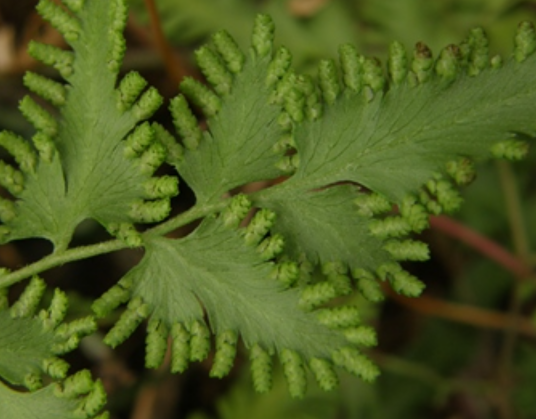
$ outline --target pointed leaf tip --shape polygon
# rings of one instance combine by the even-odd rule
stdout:
[[[536,49],[536,34],[534,26],[532,22],[521,22],[518,27],[515,39],[514,57],[518,62],[522,62],[532,55]]]
[[[233,77],[226,68],[218,55],[206,45],[195,51],[196,60],[201,70],[215,90],[220,96],[224,96],[230,93],[233,81]]]
[[[413,55],[413,60],[411,66],[412,71],[416,78],[418,83],[423,83],[429,80],[431,76],[434,62],[433,58],[432,53],[428,46],[421,42],[418,42],[415,47]]]
[[[459,61],[460,54],[460,50],[457,45],[451,44],[444,48],[441,52],[435,65],[435,69],[437,74],[446,81],[451,81],[457,76],[460,64]]]
[[[145,366],[148,368],[157,368],[161,365],[164,358],[167,347],[168,330],[165,324],[159,320],[152,318],[147,325],[146,347]]]
[[[335,64],[333,60],[322,60],[319,65],[318,69],[318,73],[319,81],[323,96],[324,100],[330,105],[334,104],[340,92],[340,86],[338,78],[337,70]]]
[[[266,14],[260,14],[256,16],[254,24],[252,36],[252,46],[258,57],[264,57],[271,53],[272,49],[275,26],[270,16]]]
[[[334,285],[330,282],[325,281],[310,285],[309,285],[302,289],[299,301],[299,306],[304,310],[308,311],[320,306],[321,305],[326,303],[334,298],[338,296],[338,292]]]
[[[363,67],[364,57],[359,54],[354,46],[350,44],[343,44],[339,49],[339,57],[342,73],[343,83],[347,89],[354,93],[359,93],[363,86]]]
[[[338,386],[339,382],[337,375],[331,362],[325,359],[314,358],[310,360],[309,365],[320,387],[325,391],[330,391],[334,389]]]
[[[180,323],[177,323],[172,326],[171,331],[172,343],[171,348],[172,352],[171,369],[172,373],[180,372],[184,372],[188,366],[190,358],[190,334],[184,325]]]
[[[6,131],[2,131],[0,134],[0,146],[2,147],[12,155],[23,173],[29,174],[34,172],[37,162],[37,155],[27,140],[13,133]]]
[[[226,208],[222,211],[221,216],[224,226],[230,228],[236,228],[245,218],[249,212],[252,206],[250,199],[244,194],[239,194],[232,198]]]
[[[129,303],[126,309],[111,330],[107,334],[104,339],[104,342],[111,347],[116,347],[130,336],[143,320],[149,316],[149,309],[148,305],[144,304],[141,298],[134,298]]]
[[[66,98],[66,90],[63,85],[48,78],[29,71],[25,75],[23,80],[26,87],[43,98],[47,100],[52,104],[59,107],[65,104]]]
[[[147,81],[137,72],[131,71],[124,76],[121,81],[117,89],[117,100],[118,108],[123,111],[130,109],[136,100],[143,91],[147,85]]]
[[[469,33],[467,40],[460,47],[462,58],[463,59],[467,60],[468,68],[468,74],[472,76],[476,76],[490,65],[489,50],[489,42],[486,34],[482,28],[474,28]]]
[[[124,155],[129,158],[133,158],[138,156],[150,146],[154,141],[155,133],[151,126],[147,121],[142,124],[137,126],[134,130],[125,140],[124,151]]]
[[[271,355],[258,344],[254,344],[250,350],[251,371],[254,388],[259,393],[266,393],[272,388],[272,372],[273,368]]]
[[[315,313],[319,322],[324,325],[330,328],[335,329],[354,327],[360,324],[360,319],[359,310],[354,306],[341,306],[339,307],[329,308],[317,310]]]
[[[332,356],[333,362],[337,365],[345,369],[349,372],[357,376],[361,377],[364,381],[371,382],[375,380],[379,374],[379,368],[366,357],[354,348],[346,347],[334,352]]]
[[[363,269],[359,268],[352,271],[352,276],[356,279],[357,283],[357,287],[359,291],[363,296],[363,297],[372,302],[378,303],[384,300],[385,298],[380,286],[374,275],[370,272]]]
[[[268,209],[263,208],[256,213],[253,218],[245,229],[243,233],[246,244],[250,245],[254,245],[258,244],[261,240],[269,231],[276,219],[276,213]]]
[[[181,137],[185,147],[190,150],[196,150],[202,138],[202,132],[198,122],[191,110],[184,96],[182,95],[178,95],[171,100],[169,108],[173,119],[173,123],[177,132]]]
[[[191,78],[186,78],[181,82],[180,87],[181,91],[193,101],[197,105],[201,107],[206,117],[214,117],[220,110],[222,105],[219,97],[212,91],[202,84]]]
[[[63,35],[66,41],[71,42],[71,43],[78,40],[81,30],[80,23],[76,17],[72,16],[63,9],[63,8],[49,0],[40,0],[36,7],[38,13]]]
[[[11,318],[27,318],[33,315],[46,289],[46,283],[41,278],[34,276],[30,281],[17,301],[11,306],[10,312]]]
[[[35,128],[37,130],[50,137],[56,136],[58,128],[57,123],[53,116],[46,111],[33,100],[29,96],[25,96],[20,103],[19,108],[25,117]]]
[[[491,151],[492,155],[496,158],[503,158],[508,160],[515,161],[523,159],[528,153],[529,149],[529,144],[523,140],[511,139],[505,141],[499,142],[495,144],[491,147]]]
[[[0,160],[0,185],[9,191],[12,195],[17,196],[24,190],[24,177],[22,173],[11,166],[7,164]],[[9,207],[5,207],[7,203],[5,199],[6,204],[4,204],[4,210],[8,210],[11,212]]]
[[[381,63],[378,58],[366,58],[363,63],[363,79],[366,85],[370,87],[373,92],[379,92],[383,90],[386,83],[385,75],[384,74]]]
[[[270,63],[268,67],[266,78],[266,83],[268,86],[272,86],[279,82],[289,70],[291,65],[292,60],[292,56],[289,50],[285,47],[281,46],[276,52],[274,57]]]
[[[280,355],[281,362],[283,366],[284,374],[287,381],[291,397],[296,398],[303,398],[306,392],[307,386],[306,372],[303,364],[303,360],[297,352],[287,349],[283,349]]]
[[[15,204],[11,201],[6,199],[0,198],[0,221],[6,223],[14,219],[17,215]],[[1,172],[1,163],[0,161],[0,174]],[[0,176],[2,176],[1,173]]]
[[[190,340],[190,361],[203,361],[208,356],[210,349],[210,332],[204,320],[197,320],[191,323],[190,330],[191,337]]]
[[[227,375],[233,366],[235,357],[236,356],[238,335],[233,331],[229,330],[222,333],[219,333],[216,338],[216,352],[213,365],[210,371],[210,376],[221,378]]]
[[[219,31],[214,35],[212,39],[217,50],[224,60],[229,70],[233,73],[239,73],[243,68],[245,57],[243,53],[232,36],[226,31]]]
[[[107,67],[113,73],[117,74],[120,70],[126,48],[126,44],[123,33],[126,23],[128,12],[125,0],[110,0],[110,16],[111,14],[110,28],[108,32],[109,42],[108,58]]]
[[[389,54],[388,67],[390,76],[394,84],[399,84],[405,81],[408,71],[408,61],[406,52],[405,48],[402,43],[398,42],[392,42],[389,48]]]
[[[67,295],[62,291],[58,289],[55,289],[50,305],[48,310],[43,310],[39,313],[39,317],[43,323],[44,327],[49,330],[57,328],[63,320],[66,314],[68,306],[68,302]]]
[[[143,93],[138,101],[133,105],[132,110],[134,114],[139,121],[147,119],[152,116],[157,109],[161,106],[163,102],[163,98],[158,92],[156,88],[151,87]]]

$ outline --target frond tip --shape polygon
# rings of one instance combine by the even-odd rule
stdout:
[[[117,322],[104,338],[104,342],[112,347],[116,347],[131,335],[141,322],[149,316],[149,307],[145,304],[143,302],[141,298],[134,298],[129,303],[125,311]]]
[[[254,388],[259,393],[265,393],[271,389],[272,385],[272,357],[269,352],[264,349],[259,345],[255,344],[250,349],[250,353],[251,371]]]
[[[338,377],[331,362],[325,359],[314,358],[310,360],[309,365],[319,385],[323,390],[328,391],[335,389],[338,385],[339,382]]]
[[[258,14],[255,20],[252,37],[252,46],[253,50],[257,55],[259,57],[264,57],[271,53],[273,45],[273,41],[275,26],[270,16],[263,14]]]
[[[14,385],[23,385],[31,391],[39,390],[43,385],[43,374],[55,379],[62,379],[66,377],[69,365],[66,361],[58,357],[75,349],[78,345],[81,338],[94,332],[97,327],[95,320],[91,317],[80,318],[66,323],[64,321],[68,304],[67,297],[64,292],[56,289],[48,308],[43,308],[37,314],[37,310],[46,289],[46,283],[37,276],[32,278],[17,301],[9,308],[6,298],[2,303],[0,309],[0,321],[2,325],[0,332],[0,374],[4,380]]]
[[[147,328],[146,347],[146,351],[145,364],[147,368],[156,368],[160,366],[164,358],[167,347],[167,343],[168,329],[164,323],[156,319],[151,319],[148,324]]]
[[[346,347],[333,353],[332,358],[334,364],[345,369],[349,372],[362,378],[364,381],[371,382],[375,380],[379,374],[379,369],[374,363],[354,348]]]
[[[245,57],[235,41],[229,34],[227,31],[219,31],[211,38],[218,52],[222,57],[230,71],[235,74],[241,72],[245,61]]]
[[[37,276],[32,278],[32,279],[19,298],[12,306],[10,309],[11,318],[28,318],[34,314],[46,288],[45,282]]]
[[[210,371],[210,376],[221,378],[227,375],[233,366],[237,348],[236,349],[238,336],[236,332],[229,330],[217,335],[216,340],[216,353],[214,359],[213,365]]]
[[[68,42],[73,42],[78,40],[81,32],[81,26],[79,20],[75,17],[66,12],[63,8],[49,0],[40,0],[36,8],[40,15],[45,19],[50,22],[52,26],[58,30]]]
[[[295,398],[302,398],[305,394],[307,387],[306,373],[302,359],[298,353],[292,350],[284,349],[280,355],[281,362],[283,366],[283,370],[288,384],[290,395]]]
[[[519,62],[522,62],[532,55],[536,49],[536,34],[534,26],[532,22],[523,22],[519,24],[517,32],[514,41],[515,45],[514,54],[515,59]]]
[[[214,89],[219,96],[224,96],[230,93],[232,82],[232,74],[227,70],[219,56],[207,46],[204,46],[195,51],[196,60],[203,73]]]

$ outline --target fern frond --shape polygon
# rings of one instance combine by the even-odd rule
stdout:
[[[280,117],[290,111],[295,118],[299,113],[300,106],[296,107],[292,98],[302,96],[297,78],[285,85],[291,92],[286,100],[280,93],[290,69],[290,57],[287,50],[282,49],[272,58],[273,40],[273,24],[268,16],[260,15],[255,23],[252,38],[252,47],[249,54],[242,54],[227,34],[217,33],[212,40],[214,47],[204,47],[197,52],[196,57],[203,72],[212,86],[213,90],[192,79],[187,79],[179,86],[184,95],[202,109],[207,118],[208,130],[202,134],[183,97],[179,96],[171,101],[171,110],[175,126],[186,148],[183,160],[175,166],[195,193],[199,203],[217,200],[227,191],[250,182],[277,178],[284,173],[276,165],[284,156],[284,150],[275,147],[277,142],[288,134],[290,126],[281,123]],[[201,162],[211,161],[210,166]]]
[[[86,218],[92,218],[132,246],[141,244],[130,224],[160,221],[169,214],[169,198],[179,193],[175,182],[169,178],[158,179],[153,177],[155,170],[166,160],[167,148],[161,144],[151,125],[138,123],[151,116],[162,103],[162,98],[153,87],[146,89],[146,82],[136,73],[129,73],[116,85],[125,47],[122,31],[126,23],[127,10],[124,0],[102,1],[65,1],[65,8],[48,0],[41,0],[37,10],[61,32],[73,50],[67,51],[36,43],[30,44],[30,53],[36,58],[58,69],[65,82],[60,82],[29,72],[24,79],[27,87],[57,108],[57,112],[50,113],[28,96],[20,104],[21,111],[37,131],[32,138],[33,146],[25,145],[25,149],[36,149],[35,163],[31,162],[33,151],[26,152],[25,161],[21,160],[21,147],[14,149],[14,136],[3,132],[2,139],[11,138],[11,145],[6,148],[14,154],[23,174],[24,182],[21,186],[11,190],[16,200],[14,204],[16,215],[8,220],[3,216],[4,241],[30,237],[42,237],[51,240],[58,251],[66,248],[77,225]],[[14,178],[18,172],[1,166],[13,175],[4,178]]]
[[[287,244],[285,254],[295,260],[303,253],[314,265],[336,262],[351,270],[360,290],[374,300],[380,299],[379,289],[373,283],[377,278],[388,279],[397,291],[415,296],[422,291],[423,285],[392,260],[422,260],[428,257],[424,247],[406,238],[427,228],[429,215],[455,211],[462,202],[457,187],[474,179],[472,161],[498,156],[520,159],[527,151],[527,141],[536,131],[531,109],[536,93],[530,80],[536,64],[533,43],[535,36],[531,24],[522,24],[519,28],[513,56],[497,69],[489,57],[487,40],[482,30],[474,30],[460,46],[449,45],[433,60],[429,49],[424,44],[417,44],[411,63],[401,44],[392,43],[386,75],[377,60],[360,56],[350,44],[340,47],[340,77],[333,61],[322,61],[319,66],[318,83],[322,91],[323,108],[321,119],[291,122],[293,142],[300,163],[287,181],[255,194],[254,204],[273,211],[278,215],[271,231],[283,235]],[[318,282],[307,289],[304,307],[315,307],[336,293],[334,285]],[[357,186],[341,185],[351,181]],[[341,284],[348,283],[340,277]]]
[[[5,303],[0,312],[0,363],[0,376],[9,383],[15,385],[23,385],[32,390],[36,390],[42,386],[42,375],[46,374],[55,379],[65,379],[69,365],[63,360],[57,357],[76,348],[81,338],[92,333],[96,330],[96,323],[92,317],[81,318],[68,323],[63,323],[67,308],[67,297],[61,290],[55,290],[50,306],[37,312],[38,307],[45,290],[45,282],[41,279],[35,276],[30,282],[18,300],[9,309]]]
[[[234,217],[235,213],[245,216],[250,204],[239,194],[218,217],[205,219],[195,232],[183,239],[152,238],[146,241],[146,254],[141,263],[124,277],[119,284],[94,303],[93,309],[101,317],[126,300],[128,289],[130,302],[119,320],[104,339],[113,347],[127,338],[144,318],[149,318],[146,361],[148,366],[157,366],[161,359],[168,334],[172,340],[172,371],[183,371],[190,362],[204,360],[210,351],[210,334],[216,335],[216,353],[211,375],[221,377],[230,371],[235,354],[237,340],[239,336],[251,351],[252,371],[256,387],[263,392],[269,387],[269,354],[277,354],[285,366],[292,395],[298,397],[304,394],[305,368],[313,358],[331,360],[337,348],[342,349],[358,339],[345,329],[360,327],[359,316],[356,307],[318,308],[341,293],[336,290],[305,310],[300,309],[300,302],[308,292],[308,288],[301,290],[289,286],[297,274],[297,266],[292,263],[278,261],[259,252],[258,242],[261,246],[274,236],[267,235],[274,218],[272,211],[259,210],[247,227],[238,227],[239,221]],[[325,266],[328,279],[343,272],[337,263]],[[292,276],[291,280],[275,280],[274,271],[283,276]],[[178,272],[182,281],[176,281]]]
[[[92,381],[89,371],[83,370],[58,383],[53,383],[39,390],[28,393],[16,392],[0,382],[0,397],[3,401],[0,405],[0,416],[4,418],[29,418],[38,417],[42,419],[75,418],[88,419],[104,419],[109,418],[108,412],[101,412],[106,402],[106,395],[101,381]]]

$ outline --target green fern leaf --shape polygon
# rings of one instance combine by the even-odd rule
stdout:
[[[59,383],[49,385],[42,389],[29,393],[18,392],[8,387],[0,381],[0,417],[5,418],[30,419],[69,419],[73,418],[88,419],[109,419],[108,411],[100,413],[106,402],[106,397],[101,381],[92,381],[89,371],[83,370]]]
[[[199,203],[210,202],[219,199],[222,194],[236,187],[253,181],[273,179],[283,174],[275,165],[283,158],[282,152],[274,149],[277,142],[289,131],[278,122],[283,110],[283,103],[273,103],[273,97],[276,92],[278,79],[273,77],[275,70],[271,54],[273,38],[273,25],[267,16],[261,15],[256,22],[252,40],[253,46],[250,54],[246,55],[242,64],[242,56],[235,47],[222,47],[222,39],[229,41],[228,35],[216,34],[214,38],[215,50],[205,47],[198,52],[197,57],[199,64],[216,91],[218,96],[206,87],[188,79],[180,85],[183,93],[202,108],[207,116],[209,129],[201,135],[191,118],[188,110],[180,97],[171,102],[175,124],[187,149],[182,162],[176,168],[195,192]],[[278,64],[282,74],[286,73],[288,66],[288,62]],[[229,58],[229,48],[232,49],[233,58]]]
[[[363,58],[348,44],[340,49],[342,88],[333,61],[323,61],[319,67],[319,82],[325,103],[322,117],[293,124],[293,143],[299,157],[299,165],[288,181],[255,194],[255,204],[276,212],[277,218],[272,231],[284,235],[288,257],[296,259],[302,254],[313,264],[338,261],[352,270],[367,269],[372,277],[388,278],[399,291],[414,295],[422,291],[422,284],[399,268],[386,275],[382,268],[389,259],[425,259],[427,252],[408,241],[392,242],[427,227],[427,215],[456,210],[462,202],[455,185],[472,180],[471,159],[482,159],[496,156],[517,159],[526,154],[526,140],[536,133],[532,109],[536,94],[534,83],[530,83],[536,62],[533,45],[536,39],[532,25],[522,24],[517,33],[515,55],[498,68],[493,68],[489,59],[484,63],[487,41],[481,31],[473,31],[462,47],[450,46],[444,50],[434,64],[424,46],[418,44],[413,62],[409,63],[401,45],[393,44],[388,68],[390,77],[383,74],[376,61]],[[397,205],[399,215],[388,212]],[[370,281],[365,280],[367,292],[371,292]],[[342,185],[351,182],[357,186]]]
[[[300,291],[274,279],[275,263],[264,258],[257,245],[267,232],[272,222],[270,212],[261,211],[250,225],[236,230],[235,222],[228,226],[228,209],[217,218],[208,218],[188,237],[178,240],[154,237],[146,240],[146,254],[142,261],[116,285],[92,306],[99,316],[103,316],[124,301],[124,290],[129,290],[132,299],[118,323],[104,339],[115,347],[128,336],[144,317],[149,317],[147,360],[149,366],[157,366],[163,354],[163,343],[169,329],[172,340],[172,370],[183,371],[189,362],[206,359],[210,346],[210,330],[216,337],[216,355],[211,375],[221,377],[231,369],[236,349],[236,340],[239,335],[252,353],[255,386],[262,392],[270,387],[270,369],[266,361],[267,354],[278,354],[286,366],[292,394],[297,397],[303,396],[305,377],[301,372],[311,359],[318,359],[329,364],[337,349],[341,350],[350,345],[345,328],[354,327],[360,323],[355,307],[344,307],[339,310],[301,310],[298,303]],[[127,329],[122,327],[133,316],[138,316],[136,321],[129,321]],[[334,293],[321,301],[327,302],[338,294]],[[239,196],[230,202],[241,202],[243,197]],[[207,311],[209,331],[203,315]]]
[[[437,172],[444,172],[446,163],[459,157],[485,158],[490,156],[491,147],[508,139],[516,133],[534,134],[535,130],[531,109],[536,89],[527,81],[531,79],[536,63],[536,56],[530,51],[522,64],[511,58],[499,69],[485,68],[474,78],[460,70],[448,76],[440,75],[452,66],[440,58],[436,64],[439,74],[427,82],[414,86],[408,81],[390,86],[385,93],[379,92],[369,101],[366,87],[361,94],[354,94],[352,86],[332,105],[325,108],[323,118],[296,126],[294,136],[296,147],[300,155],[300,167],[289,182],[308,190],[324,187],[341,181],[354,181],[399,203],[408,193],[417,193],[423,184]],[[445,77],[456,77],[452,82],[445,84]]]
[[[33,390],[42,386],[42,375],[46,374],[54,378],[65,378],[69,364],[57,357],[71,351],[77,347],[80,339],[96,330],[96,324],[93,318],[89,317],[76,320],[69,323],[63,323],[67,307],[67,298],[62,291],[56,290],[48,309],[44,309],[36,314],[37,307],[45,290],[45,284],[40,278],[34,277],[21,296],[8,310],[7,304],[0,314],[0,377],[14,385],[23,385]]]
[[[116,89],[117,78],[124,51],[124,40],[121,33],[126,21],[126,6],[124,0],[66,1],[72,14],[49,0],[41,0],[37,10],[65,36],[73,51],[62,51],[50,46],[33,43],[29,50],[33,56],[58,69],[65,80],[63,84],[29,72],[25,78],[26,86],[58,108],[59,114],[53,116],[28,97],[21,102],[21,110],[37,131],[31,140],[39,156],[35,170],[29,174],[27,168],[31,153],[20,164],[25,183],[21,189],[10,188],[16,199],[14,203],[15,216],[3,216],[3,241],[31,237],[43,237],[52,241],[58,251],[66,248],[77,225],[86,218],[94,218],[131,245],[139,245],[141,241],[119,226],[135,222],[151,222],[163,220],[169,212],[169,197],[177,194],[176,181],[166,179],[161,186],[151,175],[166,158],[166,149],[158,141],[151,126],[147,124],[135,129],[138,122],[151,116],[163,101],[154,88],[145,89],[145,82],[137,73],[128,74]],[[17,157],[16,142],[21,142],[18,138],[6,146]],[[13,134],[3,133],[3,138],[13,138]]]
[[[289,256],[296,260],[303,252],[312,263],[320,263],[332,261],[342,261],[352,269],[359,268],[374,269],[380,264],[389,260],[389,254],[382,249],[382,241],[372,236],[369,231],[370,217],[363,217],[358,214],[354,201],[359,195],[355,187],[347,185],[341,185],[318,191],[305,191],[299,194],[291,188],[284,190],[286,185],[291,185],[289,180],[278,187],[270,188],[258,194],[257,203],[274,211],[277,215],[273,230],[284,235],[286,242],[285,250]],[[318,245],[321,236],[322,247]]]

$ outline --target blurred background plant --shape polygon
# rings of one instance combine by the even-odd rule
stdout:
[[[79,350],[68,356],[73,368],[90,368],[104,383],[109,395],[109,407],[114,418],[261,419],[335,419],[358,418],[376,419],[461,418],[531,419],[536,417],[536,211],[536,153],[533,149],[526,161],[513,165],[503,162],[479,166],[478,177],[465,193],[465,206],[454,218],[433,217],[431,227],[422,237],[431,247],[432,260],[407,267],[427,284],[427,292],[419,299],[400,298],[386,290],[388,297],[383,304],[373,306],[359,300],[366,318],[379,332],[379,346],[370,353],[382,369],[382,376],[371,386],[342,373],[338,391],[325,394],[312,382],[305,400],[291,400],[280,371],[275,372],[273,391],[265,395],[254,394],[248,375],[247,358],[240,355],[232,374],[223,380],[208,379],[211,360],[193,366],[183,376],[171,375],[165,361],[158,370],[144,370],[144,335],[140,330],[114,352],[104,346],[99,333],[85,339]],[[193,61],[193,51],[218,29],[227,29],[243,48],[247,48],[254,16],[259,12],[270,13],[276,22],[276,42],[287,46],[293,53],[296,70],[314,74],[317,60],[336,56],[338,45],[352,41],[363,54],[385,58],[390,41],[401,40],[410,52],[415,42],[424,41],[436,54],[444,45],[460,42],[471,27],[482,26],[490,36],[492,53],[509,54],[517,22],[536,19],[536,1],[502,0],[131,0],[132,11],[126,31],[128,46],[124,70],[137,69],[168,98],[177,93],[178,82],[186,75],[201,79]],[[0,128],[27,135],[31,129],[16,110],[16,104],[26,92],[20,81],[24,71],[38,66],[25,52],[30,38],[62,46],[62,38],[33,12],[37,0],[0,0]],[[67,290],[73,300],[71,316],[88,314],[90,303],[140,259],[139,251],[124,251],[52,270],[45,277],[50,284]],[[12,269],[38,259],[49,251],[48,244],[33,239],[0,247],[0,265]],[[106,234],[91,222],[80,225],[75,244],[97,242]],[[190,206],[193,198],[184,188],[175,203],[178,210]],[[20,286],[10,288],[10,297],[14,299],[22,291]],[[166,122],[165,108],[156,116]],[[110,324],[100,323],[102,333]]]

